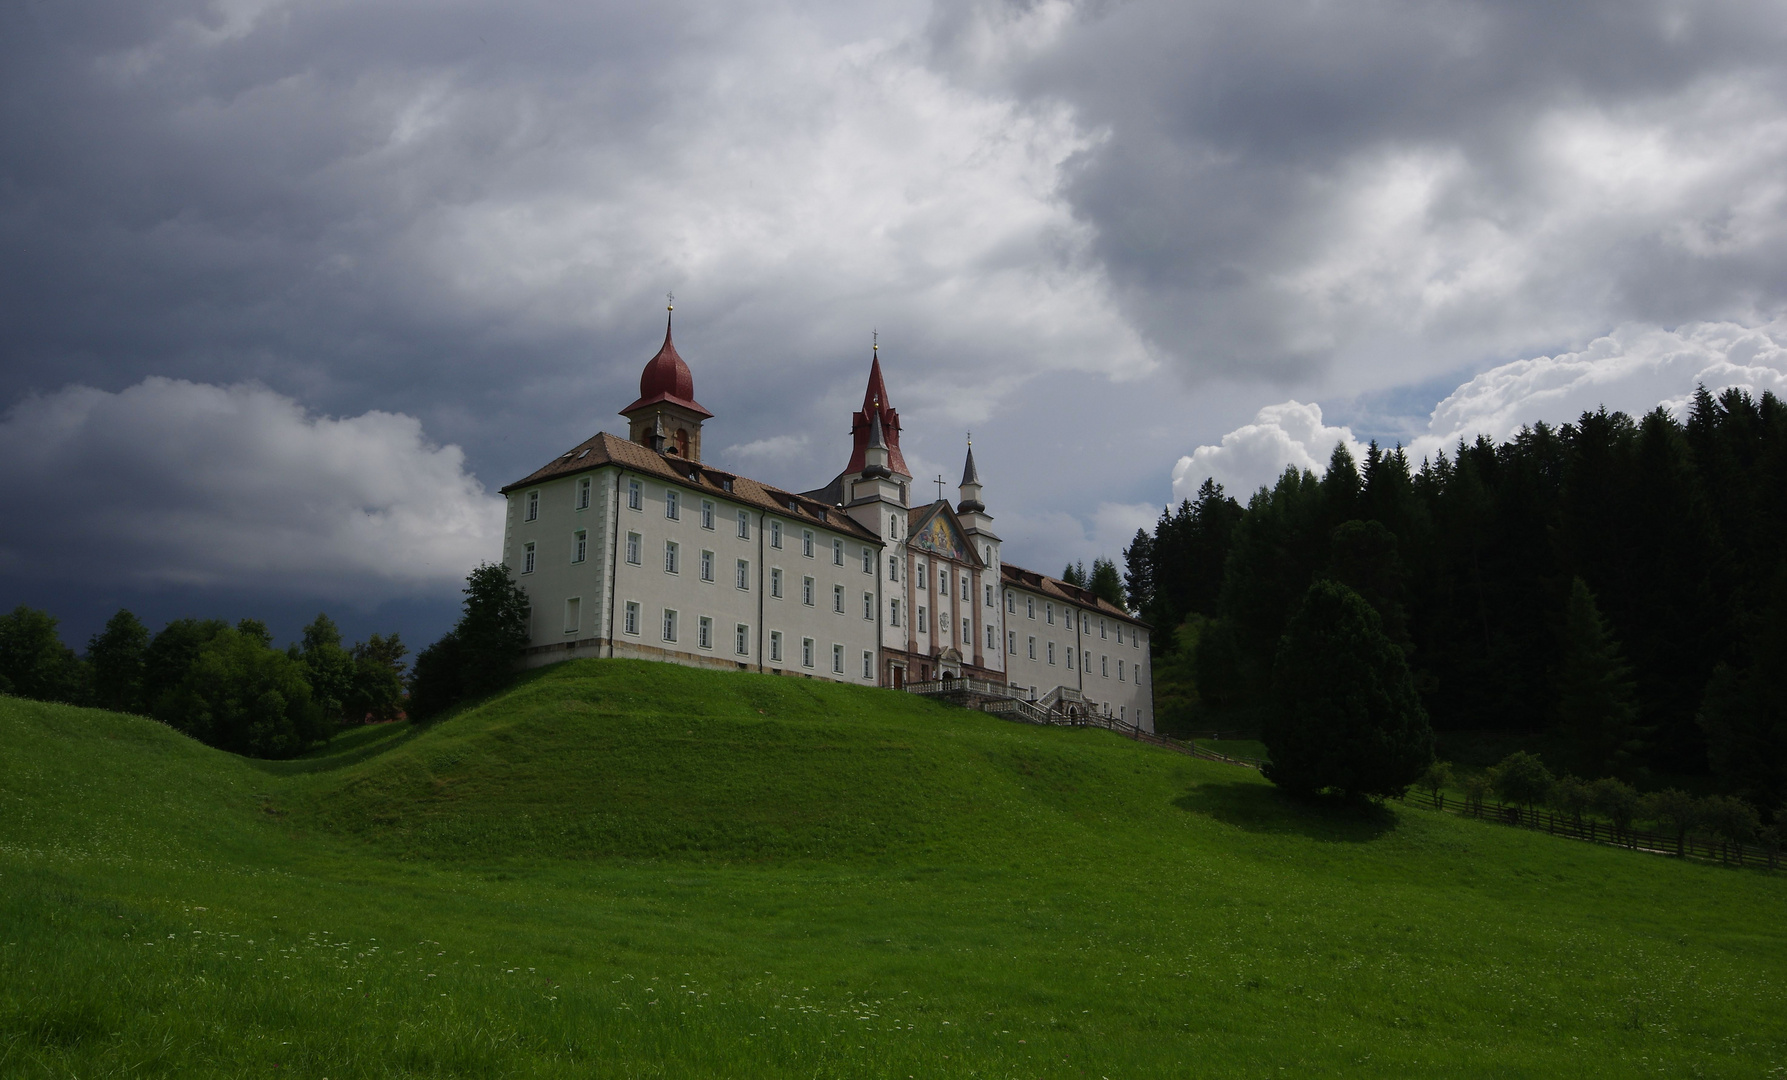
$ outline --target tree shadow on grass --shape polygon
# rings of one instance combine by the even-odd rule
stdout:
[[[1254,782],[1202,783],[1172,803],[1177,807],[1255,833],[1297,835],[1320,841],[1355,843],[1372,841],[1397,827],[1396,815],[1384,805],[1324,796],[1308,800],[1292,798],[1271,785]]]

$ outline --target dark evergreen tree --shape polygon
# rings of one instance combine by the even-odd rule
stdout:
[[[1343,442],[1337,442],[1321,482],[1328,523],[1332,526],[1361,517],[1361,511],[1363,486],[1355,460]]]
[[[1589,775],[1630,777],[1643,747],[1635,700],[1635,687],[1618,643],[1598,609],[1594,595],[1581,577],[1573,578],[1563,622],[1559,651],[1557,718],[1560,730],[1568,741],[1576,768]]]
[[[384,638],[375,633],[366,642],[358,643],[351,650],[354,667],[352,690],[346,702],[345,716],[352,723],[396,720],[403,712],[403,659],[408,651],[397,633]]]
[[[1270,758],[1263,774],[1289,792],[1306,795],[1326,790],[1353,797],[1387,797],[1403,795],[1434,759],[1434,738],[1402,652],[1384,635],[1378,614],[1354,591],[1336,582],[1319,581],[1311,585],[1285,631],[1273,671],[1273,696],[1261,734]]]
[[[148,711],[144,696],[145,657],[150,639],[148,628],[128,609],[121,609],[107,621],[102,632],[93,636],[88,643],[87,660],[92,672],[95,700],[99,707],[121,712],[142,713]]]
[[[1349,587],[1367,601],[1382,619],[1385,633],[1408,655],[1414,651],[1408,632],[1407,616],[1402,604],[1403,574],[1396,536],[1380,522],[1351,520],[1339,524],[1331,533],[1326,576]]]
[[[1122,577],[1114,563],[1110,560],[1102,558],[1095,558],[1086,588],[1099,598],[1122,608],[1127,608],[1127,601],[1124,592]]]
[[[1753,619],[1735,664],[1722,664],[1716,669],[1699,712],[1699,722],[1706,734],[1710,768],[1726,790],[1742,795],[1761,809],[1787,804],[1787,661],[1787,570],[1775,581],[1769,604]]]
[[[1153,540],[1145,530],[1138,529],[1132,543],[1124,552],[1124,570],[1123,585],[1130,610],[1145,612],[1154,606],[1153,565]],[[1160,627],[1161,632],[1170,632],[1174,627]]]

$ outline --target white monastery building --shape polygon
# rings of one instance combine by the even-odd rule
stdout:
[[[806,677],[893,688],[959,677],[996,683],[1048,709],[1091,709],[1152,731],[1154,715],[1147,626],[1120,608],[1072,584],[1004,562],[969,444],[958,501],[910,505],[911,478],[900,448],[900,418],[887,393],[877,351],[871,365],[862,409],[852,416],[852,449],[845,469],[820,489],[797,493],[702,464],[701,425],[713,415],[695,400],[692,374],[674,347],[668,322],[663,346],[642,371],[639,398],[619,413],[629,421],[625,439],[602,431],[502,491],[507,500],[503,561],[533,606],[527,664],[535,666],[575,657],[630,657]]]

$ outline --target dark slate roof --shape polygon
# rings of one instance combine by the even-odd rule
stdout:
[[[832,504],[669,454],[665,454],[602,431],[528,476],[499,490],[505,495],[517,489],[559,479],[606,466],[617,466],[743,505],[778,513],[791,520],[808,521],[844,534],[878,542],[882,539]]]
[[[1089,591],[1056,578],[1005,563],[1000,567],[1002,580],[1006,583],[1056,598],[1064,602],[1095,610],[1100,614],[1146,628],[1150,626],[1116,605],[1097,597]]]

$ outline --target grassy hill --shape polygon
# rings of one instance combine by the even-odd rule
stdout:
[[[1028,728],[886,692],[632,662],[580,661],[536,672],[511,693],[423,731],[401,726],[351,732],[311,759],[269,764],[220,755],[140,718],[0,698],[0,1076],[1025,1076],[1764,1076],[1787,1072],[1787,875],[1676,862],[1403,808],[1340,815],[1286,804],[1253,773],[1135,745],[1103,732]]]

